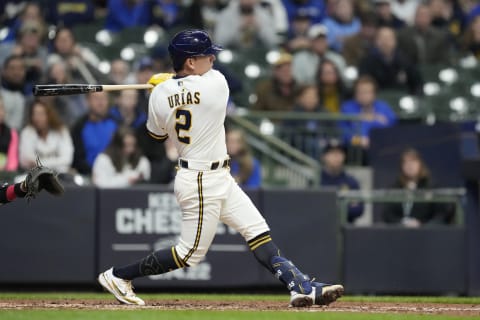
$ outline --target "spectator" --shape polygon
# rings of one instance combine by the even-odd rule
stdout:
[[[109,75],[109,79],[112,84],[125,84],[134,83],[135,81],[134,77],[130,72],[130,68],[129,64],[125,61],[121,59],[116,59],[111,62],[111,69]]]
[[[333,113],[339,113],[341,104],[348,95],[347,89],[335,64],[329,60],[323,60],[320,64],[317,71],[317,83],[319,99],[320,104],[324,110]]]
[[[216,60],[215,59],[213,66],[214,69],[222,73],[224,76],[227,82],[227,84],[229,88],[230,93],[230,97],[242,92],[243,89],[243,85],[242,80],[238,75],[238,73],[233,72],[227,65],[220,63]]]
[[[411,63],[418,65],[419,64],[446,64],[450,63],[452,48],[449,38],[449,34],[444,30],[438,29],[431,25],[432,18],[430,10],[428,6],[422,4],[417,7],[414,24],[399,31],[398,36],[398,45],[399,49]]]
[[[47,19],[51,24],[68,27],[72,27],[75,25],[82,23],[88,23],[93,21],[95,17],[94,18],[95,5],[93,0],[49,0],[48,2]]]
[[[107,15],[105,25],[106,29],[113,32],[118,32],[128,27],[143,26],[148,26],[151,22],[151,7],[147,0],[108,0],[107,7]]]
[[[460,1],[444,0],[429,0],[428,3],[432,18],[432,26],[443,29],[449,32],[451,36],[455,37],[459,37],[463,32],[466,25],[466,17],[459,2]]]
[[[286,137],[290,144],[313,158],[318,158],[320,151],[320,141],[322,132],[320,132],[321,126],[319,120],[313,119],[308,120],[290,120],[285,122],[285,126],[283,128],[286,132]],[[294,109],[295,113],[312,113],[321,111],[321,107],[319,103],[319,96],[317,88],[315,85],[304,85],[297,90],[296,97],[296,101]]]
[[[361,22],[362,26],[359,32],[349,37],[345,38],[342,54],[345,59],[347,65],[354,66],[358,66],[361,61],[368,53],[374,45],[375,33],[376,33],[378,20],[373,13],[367,13],[361,16]]]
[[[166,29],[170,29],[179,22],[180,10],[179,6],[175,0],[151,0],[151,6],[150,10],[152,19],[151,24],[157,25],[161,27]]]
[[[14,55],[9,57],[4,61],[1,76],[1,80],[0,95],[3,101],[6,115],[5,119],[8,126],[14,129],[18,130],[22,128],[24,121],[24,116],[26,100],[25,94],[27,87],[25,80],[26,71],[24,59],[19,56]]]
[[[341,113],[345,115],[354,115],[360,117],[360,121],[341,121],[340,126],[343,132],[344,142],[348,145],[359,148],[365,152],[370,146],[369,134],[371,129],[388,127],[394,125],[396,121],[396,116],[388,104],[382,101],[377,99],[376,94],[377,89],[375,80],[368,76],[360,76],[357,80],[354,86],[354,98],[343,103],[341,109]]]
[[[98,154],[102,152],[110,143],[112,135],[116,130],[118,125],[109,115],[109,107],[108,94],[105,92],[87,93],[87,102],[88,110],[87,114],[79,119],[75,124],[72,130],[72,135],[74,146],[74,154],[73,167],[81,174],[90,174],[93,163]]]
[[[306,15],[301,14],[297,14],[292,21],[289,31],[286,45],[289,52],[294,52],[299,51],[305,49],[309,49],[311,45],[310,40],[308,36],[308,31],[311,26],[310,17]]]
[[[469,25],[475,17],[479,15],[480,15],[480,3],[476,3],[478,2],[474,0],[471,1],[461,1],[461,4],[463,8],[463,11],[467,13],[466,21]]]
[[[5,115],[6,117],[5,107],[3,102],[0,98],[0,171],[16,171],[18,167],[18,135],[16,130],[9,127],[5,122]]]
[[[451,207],[444,204],[436,203],[418,203],[408,200],[402,203],[394,203],[387,205],[383,213],[383,218],[386,223],[395,224],[400,224],[406,227],[416,228],[426,224],[444,224],[448,223],[452,215]],[[392,187],[395,189],[402,189],[413,193],[419,189],[429,189],[433,188],[432,179],[428,168],[417,150],[410,148],[402,153],[400,157],[400,172],[398,177]]]
[[[292,56],[287,53],[282,53],[277,61],[273,65],[272,78],[264,80],[257,85],[256,90],[257,99],[252,109],[270,111],[288,111],[293,109],[296,84],[292,72]]]
[[[372,1],[356,0],[351,0],[353,5],[354,11],[358,16],[361,16],[368,12],[371,12],[373,9],[373,5]],[[330,0],[333,1],[335,0]],[[372,0],[374,1],[376,0]]]
[[[99,59],[92,51],[77,44],[72,30],[65,27],[57,29],[53,42],[53,51],[48,58],[48,64],[51,65],[61,61],[68,67],[68,72],[71,76],[72,80],[76,82],[94,84],[98,82],[97,79],[102,79],[103,75],[98,71]]]
[[[325,16],[325,9],[326,9],[324,0],[282,0],[287,12],[289,22],[291,27],[294,19],[297,15],[301,15],[310,17],[310,23],[313,24],[321,23]]]
[[[259,46],[261,47],[270,48],[274,46],[279,42],[275,31],[272,27],[274,23],[273,19],[269,12],[261,6],[258,0],[232,0],[226,8],[222,10],[218,17],[217,23],[215,28],[214,37],[216,41],[223,46],[241,49],[250,48]]]
[[[355,34],[360,31],[361,25],[360,21],[354,14],[353,6],[350,0],[336,0],[334,10],[333,16],[325,19],[324,24],[328,31],[327,37],[330,48],[338,52],[341,52],[343,47],[343,43],[346,37]]]
[[[84,95],[61,95],[59,96],[50,96],[40,97],[39,99],[48,104],[54,107],[56,111],[62,120],[63,123],[69,127],[73,125],[76,120],[86,113],[86,103]],[[58,61],[57,63],[53,64],[48,68],[45,82],[49,84],[58,84],[73,83],[68,73],[67,68],[64,62]]]
[[[194,28],[201,29],[208,31],[209,33],[213,33],[216,22],[221,11],[226,5],[226,1],[218,0],[193,0],[193,2],[189,5],[187,7],[184,14],[184,20],[189,22],[189,25]]]
[[[136,83],[147,83],[150,78],[154,73],[154,62],[150,57],[146,56],[139,60],[137,67],[136,65],[135,80]],[[138,107],[146,113],[148,113],[148,108],[149,90],[139,90],[138,93]]]
[[[121,90],[117,98],[116,106],[112,107],[110,111],[111,115],[119,124],[135,129],[145,125],[147,117],[143,109],[138,107],[138,90]]]
[[[359,71],[361,75],[365,74],[370,75],[375,79],[378,84],[380,89],[391,89],[400,90],[414,94],[421,94],[423,89],[423,81],[419,71],[415,65],[403,57],[397,48],[397,43],[394,31],[388,27],[382,27],[378,29],[375,41],[375,46],[365,58],[360,62]]]
[[[319,102],[319,97],[318,88],[314,85],[305,85],[298,88],[296,95],[296,103],[294,109],[295,112],[317,112],[321,111],[321,106]],[[302,126],[304,126],[305,122],[301,120]],[[308,128],[308,121],[307,126]]]
[[[19,31],[22,26],[25,22],[29,22],[38,23],[45,30],[45,24],[41,8],[39,4],[35,2],[27,2],[23,4],[23,7],[21,3],[16,7],[17,11],[19,9],[18,17],[14,18],[16,9],[10,10],[14,8],[10,6],[9,10],[5,10],[7,15],[8,15],[7,11],[13,11],[14,13],[10,16],[12,21],[7,35],[3,41],[6,42],[14,41],[17,39]],[[3,8],[0,8],[0,15],[1,13]]]
[[[167,47],[163,45],[159,45],[157,46],[151,50],[151,56],[153,64],[153,70],[157,73],[161,73],[165,72],[170,73],[174,73],[173,67],[168,51]]]
[[[273,27],[278,35],[284,36],[288,33],[289,27],[289,22],[285,6],[283,4],[282,0],[260,0],[261,6],[265,8],[270,14],[273,20]]]
[[[461,40],[461,47],[463,55],[472,55],[478,60],[480,60],[480,15],[474,18],[468,26]]]
[[[391,0],[392,11],[395,16],[402,20],[409,25],[412,25],[414,20],[415,13],[418,5],[419,5],[420,1],[416,0]]]
[[[375,0],[375,9],[376,15],[378,19],[378,26],[384,26],[392,28],[396,30],[403,28],[406,25],[404,21],[398,18],[392,11],[392,0]]]
[[[156,140],[152,139],[148,133],[145,126],[140,126],[136,131],[137,140],[140,147],[151,164],[151,170],[150,183],[159,184],[170,184],[174,179],[176,170],[175,169],[178,164],[178,153],[175,146],[170,138],[165,141],[166,142],[160,143]]]
[[[328,187],[335,187],[339,190],[359,190],[360,188],[358,181],[352,176],[346,173],[344,165],[345,165],[346,158],[345,149],[337,142],[331,141],[323,148],[322,163],[322,167],[320,181],[321,186]],[[363,203],[354,201],[349,203],[347,214],[347,221],[352,224],[356,219],[362,215],[364,208]]]
[[[311,45],[310,49],[301,51],[294,54],[292,64],[294,77],[297,82],[303,84],[311,84],[315,83],[315,78],[320,62],[326,59],[333,61],[342,74],[346,66],[343,57],[337,53],[329,50],[327,39],[327,29],[322,25],[314,25],[309,29],[308,34],[309,39],[311,39]]]
[[[20,164],[23,169],[28,170],[35,167],[37,155],[42,164],[53,169],[60,173],[64,173],[68,172],[71,166],[73,158],[73,144],[68,130],[63,124],[53,108],[39,101],[35,101],[30,109],[27,126],[21,131],[19,152]]]
[[[122,187],[128,187],[149,180],[151,170],[149,161],[142,153],[137,144],[137,140],[135,134],[130,128],[122,127],[115,132],[107,148],[101,153],[96,158],[93,165],[92,174],[92,180],[94,184],[100,187],[113,187],[117,188]]]
[[[12,43],[4,43],[0,45],[0,64],[10,55],[16,55],[20,56],[25,60],[26,74],[26,80],[29,82],[37,82],[40,78],[45,69],[45,62],[47,55],[47,49],[42,44],[44,31],[39,22],[31,21],[27,21],[22,24],[19,30],[16,41]]]
[[[261,166],[259,161],[255,158],[254,158],[246,141],[245,134],[240,129],[234,129],[227,132],[226,138],[227,146],[227,151],[231,159],[230,169],[233,177],[242,188],[260,188],[262,180],[261,173]]]

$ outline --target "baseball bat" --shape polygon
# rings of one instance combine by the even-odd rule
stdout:
[[[152,89],[154,86],[150,84],[137,84],[115,85],[103,85],[81,84],[51,84],[47,85],[35,85],[33,89],[33,96],[52,96],[65,95],[84,94],[92,92],[109,91],[115,91],[133,89]]]

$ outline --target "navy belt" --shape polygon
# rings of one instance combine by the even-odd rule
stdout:
[[[225,159],[221,164],[221,161],[216,161],[211,163],[210,170],[215,170],[219,168],[225,168],[230,166],[231,159]],[[186,169],[189,169],[189,166],[188,161],[183,159],[179,159],[179,166]],[[219,165],[222,164],[221,166]]]

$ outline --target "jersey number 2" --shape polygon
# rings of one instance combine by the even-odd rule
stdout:
[[[192,123],[192,118],[191,113],[189,110],[181,109],[177,109],[175,114],[176,118],[176,122],[175,129],[177,133],[178,140],[183,143],[188,144],[190,144],[190,137],[187,135],[181,134],[181,130],[185,131],[189,131],[191,127]]]

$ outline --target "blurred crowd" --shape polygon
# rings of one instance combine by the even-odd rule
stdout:
[[[88,177],[98,186],[127,186],[139,183],[168,183],[172,181],[178,155],[170,142],[160,145],[148,139],[144,128],[149,91],[126,90],[117,94],[97,93],[82,95],[36,98],[32,96],[32,86],[41,83],[109,83],[113,84],[144,83],[155,73],[171,71],[165,43],[157,43],[145,56],[129,61],[119,58],[111,60],[108,72],[101,71],[100,60],[95,51],[77,40],[74,31],[76,27],[102,21],[102,28],[113,34],[129,28],[152,26],[169,34],[186,27],[207,29],[217,43],[235,52],[246,52],[257,48],[274,49],[280,52],[271,63],[268,75],[255,81],[254,94],[248,107],[253,110],[269,111],[320,112],[359,116],[361,122],[343,121],[339,124],[341,145],[368,150],[370,129],[395,125],[398,119],[391,106],[377,97],[379,91],[394,89],[410,95],[422,96],[424,83],[420,65],[451,65],[466,57],[480,58],[480,2],[473,0],[164,0],[43,0],[35,1],[8,0],[0,2],[0,64],[1,68],[0,101],[0,166],[5,171],[23,171],[33,166],[37,154],[45,164],[64,174],[79,173]],[[227,140],[233,161],[232,171],[243,186],[258,187],[261,183],[260,163],[252,156],[242,132],[231,130]],[[315,145],[306,152],[319,160],[328,150],[319,144],[315,135],[309,140],[309,133],[317,130],[320,122],[288,120],[281,125],[303,135],[302,143]],[[216,65],[226,76],[232,93],[242,94],[243,79],[218,60]],[[347,70],[353,66],[358,74],[353,82],[346,78]]]

